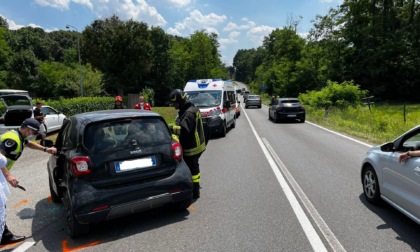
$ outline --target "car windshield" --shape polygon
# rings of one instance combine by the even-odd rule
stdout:
[[[84,140],[85,147],[92,152],[105,151],[113,151],[126,148],[130,149],[136,147],[145,147],[171,143],[171,136],[164,122],[157,118],[145,118],[143,119],[139,119],[127,121],[109,122],[90,125],[85,131]]]
[[[256,95],[250,95],[249,94],[248,99],[257,99],[260,97]]]
[[[211,107],[219,106],[221,102],[222,92],[223,91],[190,91],[186,92],[189,97],[191,102],[196,106],[200,108]]]

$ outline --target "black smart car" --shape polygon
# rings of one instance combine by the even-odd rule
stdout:
[[[66,119],[57,137],[55,145],[59,154],[51,156],[48,162],[49,181],[52,201],[56,203],[61,201],[65,204],[69,236],[75,237],[88,233],[90,224],[104,221],[166,205],[172,205],[176,209],[185,209],[192,204],[192,180],[190,171],[182,158],[182,149],[180,144],[173,140],[165,120],[158,114],[153,112],[136,110],[107,110],[74,115]]]

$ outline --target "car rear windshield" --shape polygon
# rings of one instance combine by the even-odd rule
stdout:
[[[259,99],[259,96],[257,95],[249,95],[248,98],[248,99],[252,100],[250,99]]]
[[[102,151],[106,150],[111,151],[126,148],[132,148],[137,146],[142,147],[152,146],[171,143],[171,136],[165,123],[160,118],[144,118],[142,119],[102,123],[90,125],[85,131],[84,140],[85,147],[92,152]]]
[[[297,99],[290,99],[286,100],[282,100],[281,103],[299,103],[299,100]]]

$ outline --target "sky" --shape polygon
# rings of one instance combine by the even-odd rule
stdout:
[[[70,25],[72,29],[82,32],[88,26],[98,19],[104,19],[116,14],[121,20],[133,20],[146,23],[150,26],[160,26],[166,33],[184,37],[188,37],[196,31],[204,29],[209,32],[217,33],[220,46],[221,61],[231,67],[235,55],[238,50],[256,48],[262,45],[263,38],[269,35],[272,30],[287,26],[289,20],[300,20],[297,32],[303,36],[308,33],[313,26],[313,21],[317,15],[327,15],[329,8],[337,8],[343,0],[249,0],[245,1],[233,0],[0,0],[0,15],[8,21],[9,29],[13,30],[28,26],[39,27],[48,32],[58,30],[66,30],[66,25]]]

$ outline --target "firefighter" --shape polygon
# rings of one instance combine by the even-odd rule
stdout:
[[[123,109],[125,108],[123,104],[123,98],[120,96],[116,96],[114,100],[114,109]]]
[[[200,197],[200,178],[199,159],[202,153],[205,151],[206,147],[205,139],[201,114],[198,108],[194,106],[194,104],[188,101],[185,93],[179,89],[175,89],[170,94],[170,99],[173,104],[174,108],[178,110],[178,115],[175,126],[172,126],[172,133],[180,137],[178,138],[183,149],[183,158],[191,171],[193,184],[193,198],[196,199]]]

